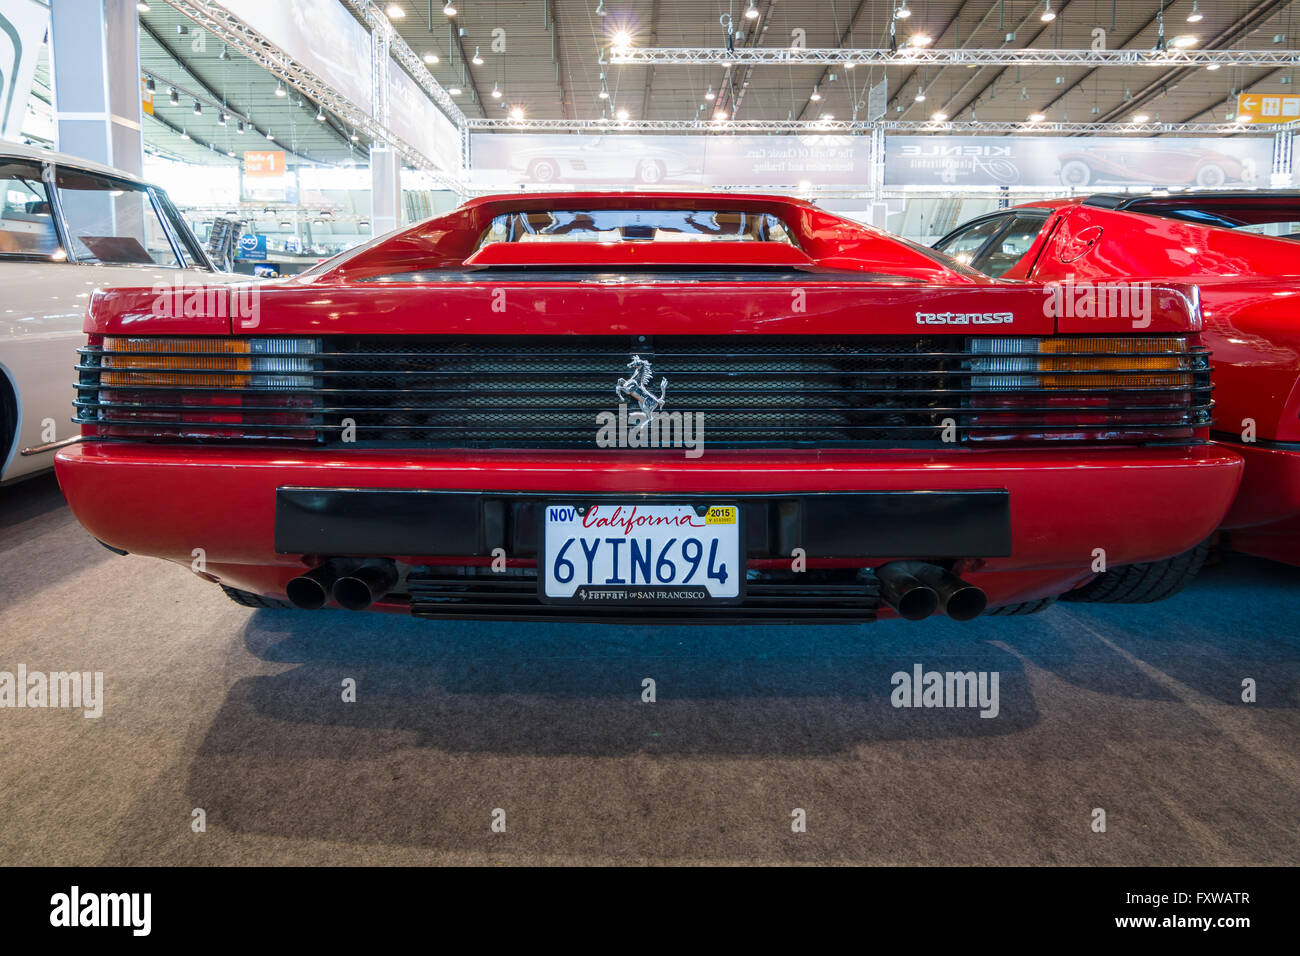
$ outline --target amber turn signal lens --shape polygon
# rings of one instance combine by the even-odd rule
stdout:
[[[1114,387],[1136,388],[1149,387],[1184,387],[1191,384],[1191,371],[1184,356],[1172,353],[1187,352],[1188,344],[1186,338],[1169,338],[1111,336],[1082,338],[1048,338],[1041,341],[1039,351],[1046,356],[1052,353],[1072,353],[1038,359],[1039,373],[1060,372],[1077,374],[1043,374],[1041,384],[1044,389],[1090,389]],[[1140,374],[1145,372],[1173,372],[1178,374]],[[1082,355],[1077,353],[1099,353]]]
[[[103,386],[163,386],[244,388],[250,383],[248,374],[252,370],[251,344],[248,339],[221,338],[104,337],[103,346]],[[208,370],[224,374],[202,374],[201,370]]]

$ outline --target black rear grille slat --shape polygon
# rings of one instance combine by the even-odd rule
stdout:
[[[569,621],[622,620],[643,623],[826,623],[859,624],[875,620],[880,601],[879,583],[870,572],[859,578],[857,570],[804,572],[811,580],[795,582],[793,573],[784,573],[785,581],[750,581],[740,604],[696,605],[647,605],[600,607],[542,603],[538,597],[535,570],[502,577],[475,568],[459,573],[451,569],[421,567],[412,570],[406,580],[411,615],[424,618],[514,621]]]
[[[1094,352],[1098,337],[1055,337],[1051,351],[1029,351],[1024,339],[924,334],[912,336],[367,336],[328,335],[312,340],[313,351],[290,350],[286,337],[265,342],[277,352],[223,353],[223,362],[193,361],[174,369],[162,360],[183,361],[195,352],[118,351],[92,346],[80,349],[77,421],[106,426],[108,437],[149,429],[152,437],[281,439],[286,435],[332,447],[596,447],[597,414],[618,411],[615,383],[628,375],[629,356],[639,353],[654,365],[651,387],[668,378],[666,413],[702,413],[708,447],[859,447],[894,444],[943,446],[942,431],[952,423],[958,443],[1012,440],[1186,440],[1211,421],[1212,402],[1208,352],[1171,335],[1164,350],[1160,336],[1143,336],[1141,349]],[[1151,369],[1152,358],[1175,367]]]

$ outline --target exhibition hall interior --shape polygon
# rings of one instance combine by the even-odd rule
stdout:
[[[1255,0],[0,0],[0,867],[649,866],[1200,867],[1273,869],[1300,863],[1300,185],[1292,141],[1300,123],[1300,2]],[[1249,927],[1250,902],[1225,896],[1176,917]],[[1171,915],[1122,894],[1086,903],[1098,919]],[[83,919],[76,886],[39,917],[57,928]]]

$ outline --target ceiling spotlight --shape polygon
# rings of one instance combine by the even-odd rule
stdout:
[[[322,123],[326,122],[326,116],[323,111],[323,107],[319,107],[315,118],[318,122]]]
[[[856,64],[852,60],[846,61],[843,65],[845,70],[850,70],[854,69]]]
[[[268,130],[266,134],[266,139],[269,141],[274,141],[275,137],[273,133]]]
[[[237,134],[243,135],[246,130],[244,121],[240,120],[237,124],[236,128]]]
[[[146,90],[151,93],[156,92],[156,84],[153,77],[147,77],[145,83]]]
[[[184,140],[189,140],[190,137],[186,129],[183,128],[180,134],[180,138]]]
[[[524,110],[520,107],[513,107],[510,112],[510,116],[511,120],[518,122],[523,120],[525,116]]]
[[[926,98],[924,87],[919,87],[916,93],[914,98],[915,102],[924,102]]]
[[[1045,118],[1045,114],[1038,112],[1030,114],[1028,118],[1029,122],[1034,123],[1042,122]]]
[[[907,6],[907,0],[903,0],[902,4],[894,11],[894,17],[900,19],[907,19],[912,15],[912,11]]]
[[[222,60],[227,61],[231,60],[231,56],[228,49],[227,45],[223,44],[221,52],[219,55],[219,59]]]
[[[494,86],[491,94],[494,99],[501,99],[502,93],[499,88],[498,84],[494,82]]]
[[[1132,116],[1132,121],[1137,124],[1143,124],[1149,122],[1150,118],[1149,114],[1139,113]]]
[[[1203,20],[1203,14],[1200,13],[1198,9],[1198,0],[1194,0],[1192,9],[1187,18],[1187,22],[1192,23],[1197,23]]]
[[[443,6],[443,13],[448,17],[455,17],[458,11],[454,4],[450,0]]]
[[[391,19],[400,19],[405,17],[405,10],[397,3],[389,3],[385,9],[386,15]]]
[[[1040,17],[1041,22],[1051,22],[1055,20],[1057,15],[1051,8],[1051,0],[1045,0],[1045,8]]]
[[[932,42],[932,38],[928,35],[924,34],[915,34],[910,39],[911,45],[917,47],[923,47],[928,45]]]
[[[1198,38],[1194,35],[1178,35],[1173,38],[1171,42],[1174,47],[1182,49],[1190,48],[1198,43]]]
[[[1245,124],[1250,122],[1251,118],[1249,114],[1239,114],[1236,118],[1236,122],[1240,124]]]
[[[606,85],[602,82],[601,88],[598,94],[599,98],[605,100],[609,99],[610,95]]]
[[[218,125],[223,126],[227,125],[227,114],[223,111],[219,111],[217,121]]]
[[[948,118],[948,114],[941,111],[937,111],[931,115],[931,120],[936,123],[944,123]]]
[[[359,136],[354,130],[350,134],[349,138],[351,142],[359,142]]]
[[[625,109],[619,109],[616,113],[616,118],[621,122],[626,122],[629,118],[629,112]]]
[[[170,105],[175,106],[179,105],[179,98],[177,90],[174,88],[169,88],[168,93],[169,101]]]
[[[759,16],[759,12],[756,6],[756,0],[749,0],[749,4],[744,15],[748,19],[757,19]]]
[[[202,104],[198,100],[194,100],[193,109],[192,111],[194,115],[202,115]]]
[[[439,58],[437,54],[430,52],[428,52],[423,55],[423,61],[427,64],[436,64],[439,62]]]
[[[462,89],[456,86],[448,87],[447,92],[452,96],[458,96],[462,94]]]
[[[227,155],[231,158],[235,158],[236,153],[232,150],[228,150]]]
[[[139,0],[136,5],[139,13],[148,13],[151,9],[150,4],[144,0]]]
[[[705,99],[711,101],[715,99],[716,95],[712,89],[712,86],[710,85],[707,90],[704,96]]]
[[[483,65],[484,61],[480,54],[479,48],[476,45],[474,54],[471,61],[474,65]]]
[[[606,16],[607,12],[604,8],[604,0],[599,0],[595,13],[599,16]]]
[[[828,112],[826,113],[822,113],[819,118],[820,120],[829,122],[834,120],[834,114]]]
[[[632,45],[632,39],[630,34],[624,30],[620,30],[614,34],[611,43],[612,49],[626,49]]]
[[[713,119],[716,121],[724,121],[729,117],[726,111],[721,109],[716,111],[713,115]]]
[[[822,97],[815,85],[809,97],[812,102],[820,101]]]
[[[283,81],[279,81],[275,90],[275,95],[278,97],[285,97],[288,95],[285,87]]]
[[[1206,66],[1207,71],[1214,71],[1220,69],[1221,64],[1217,63],[1211,63]]]

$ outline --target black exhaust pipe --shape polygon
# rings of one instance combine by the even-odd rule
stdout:
[[[328,561],[303,574],[290,580],[286,586],[286,594],[290,602],[299,609],[310,610],[320,609],[327,602],[339,573],[337,563]]]
[[[940,566],[929,564],[920,564],[915,568],[910,569],[916,578],[934,591],[949,618],[956,621],[969,621],[981,615],[987,606],[987,594],[980,588],[970,584]]]
[[[398,575],[395,563],[392,559],[372,559],[364,561],[346,574],[338,577],[333,584],[332,592],[334,600],[341,606],[349,610],[358,611],[365,610],[392,590],[397,581]]]
[[[917,577],[913,571],[924,566],[917,562],[892,562],[876,569],[876,575],[881,584],[881,596],[904,619],[916,621],[929,617],[938,609],[940,599],[935,589]]]

